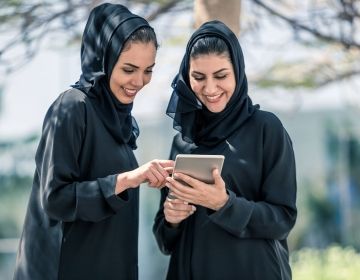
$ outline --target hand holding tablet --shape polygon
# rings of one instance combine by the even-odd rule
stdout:
[[[226,194],[224,183],[221,177],[221,172],[225,157],[222,155],[211,155],[189,154],[180,154],[176,156],[172,179],[182,184],[182,187],[173,185],[169,186],[170,189],[167,198],[169,201],[178,198],[182,201],[192,204],[200,205],[212,209],[217,209],[223,205],[227,201],[222,198],[220,202],[218,201],[224,192]],[[191,184],[191,186],[180,178],[180,174],[184,174],[202,182],[203,183],[195,185]],[[218,179],[216,184],[213,169],[218,169],[217,176],[221,179],[221,183]],[[209,187],[206,185],[212,185],[215,184],[213,188],[205,193],[200,190]],[[187,186],[191,187],[191,191],[187,191],[183,186]],[[173,188],[179,188],[175,195]],[[178,177],[174,175],[179,174]]]

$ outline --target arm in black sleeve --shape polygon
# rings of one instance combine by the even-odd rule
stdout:
[[[183,224],[185,221],[181,222],[178,227],[173,227],[165,220],[163,204],[166,198],[168,191],[166,187],[161,190],[161,195],[159,209],[155,217],[153,228],[153,232],[158,245],[161,251],[165,254],[171,254],[181,233],[183,229]]]
[[[78,159],[83,147],[82,146],[86,126],[85,105],[83,100],[78,100],[78,95],[64,97],[66,93],[60,96],[53,104],[47,112],[44,122],[42,135],[36,155],[36,171],[39,179],[40,191],[42,206],[48,215],[54,219],[68,222],[77,220],[92,221],[98,221],[110,216],[120,209],[127,202],[114,194],[116,179],[116,175],[110,175],[106,177],[88,181],[79,181],[80,175],[80,169]]]
[[[287,237],[288,234],[295,224],[297,214],[296,203],[296,175],[294,154],[291,141],[286,131],[278,119],[272,115],[271,121],[266,124],[264,128],[263,153],[263,163],[262,182],[258,201],[249,200],[244,197],[236,196],[234,192],[228,191],[229,199],[223,208],[216,212],[209,214],[212,221],[230,233],[240,238],[253,238],[276,239],[281,240]]]
[[[153,232],[156,240],[161,251],[165,254],[171,254],[184,228],[184,226],[187,220],[182,221],[179,226],[175,228],[170,225],[165,219],[164,213],[164,209],[163,205],[166,199],[168,192],[168,188],[164,187],[161,191],[161,195],[160,200],[159,209],[155,217],[153,228]],[[171,148],[170,159],[174,159],[178,153],[184,153],[189,147],[185,148],[180,134],[179,133],[174,136]],[[185,144],[186,146],[189,144]]]

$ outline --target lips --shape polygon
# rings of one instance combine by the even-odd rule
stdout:
[[[210,95],[212,96],[208,95],[204,95],[204,96],[207,101],[213,103],[211,102],[216,102],[220,100],[222,95],[223,94],[219,94],[217,95]]]
[[[135,94],[139,91],[136,89],[132,89],[124,88],[123,86],[123,89],[126,95],[131,97],[137,95]]]

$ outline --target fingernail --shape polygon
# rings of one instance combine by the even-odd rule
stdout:
[[[196,211],[196,207],[194,206],[192,206],[192,212],[195,212]]]
[[[184,204],[188,205],[189,203],[185,201],[184,200]]]

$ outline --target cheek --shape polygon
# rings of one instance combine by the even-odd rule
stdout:
[[[112,75],[110,79],[109,84],[111,91],[114,92],[116,87],[116,83],[117,84],[114,78],[114,75]]]
[[[148,84],[151,80],[152,76],[152,74],[148,74],[150,75],[145,75],[144,80],[143,78],[144,84],[144,85]]]
[[[120,73],[114,72],[113,72],[110,79],[110,85],[112,84],[114,85],[118,85],[122,79],[123,81],[124,79],[124,77],[121,77]]]
[[[196,95],[197,97],[200,93],[201,86],[198,82],[194,81],[190,81],[190,86],[192,90]]]
[[[109,84],[110,88],[113,93],[117,92],[125,83],[126,85],[127,79],[126,81],[126,76],[119,74],[114,73],[111,78],[109,82]]]
[[[236,81],[234,76],[233,76],[230,83],[229,88],[230,86],[230,90],[232,93],[233,94],[235,90],[236,86]]]
[[[231,87],[229,90],[230,95],[229,93],[229,99],[233,96],[235,91],[235,87]]]

